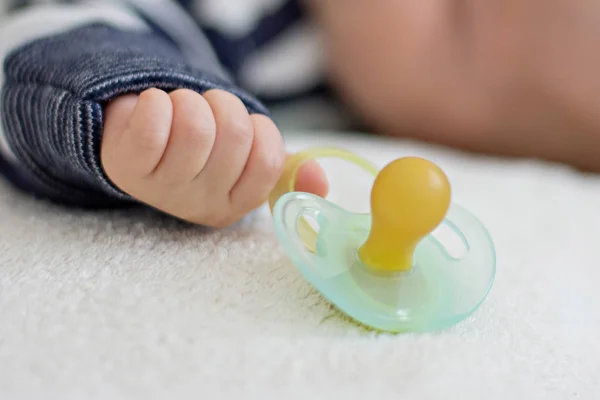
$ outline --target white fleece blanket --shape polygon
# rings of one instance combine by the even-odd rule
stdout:
[[[600,249],[600,177],[581,175],[562,166],[476,157],[418,144],[355,135],[299,132],[286,135],[290,151],[318,144],[344,146],[382,165],[398,156],[415,155],[428,157],[443,167],[453,183],[454,200],[471,209],[488,226],[498,251],[498,275],[488,299],[473,317],[447,332],[421,335],[392,335],[369,332],[343,317],[304,281],[279,246],[266,208],[230,230],[211,231],[185,226],[147,212],[72,212],[24,197],[0,183],[0,399],[285,399],[462,399],[587,399],[600,399]],[[344,205],[362,212],[368,203],[368,182],[343,174],[342,162],[323,163],[334,181],[332,199],[344,199]]]

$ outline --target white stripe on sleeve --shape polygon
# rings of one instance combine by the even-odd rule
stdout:
[[[243,86],[260,96],[265,95],[277,97],[291,95],[308,89],[321,82],[325,74],[325,65],[323,51],[316,32],[309,23],[303,23],[295,26],[283,34],[261,50],[249,57],[240,72],[240,80]]]
[[[257,25],[261,18],[283,6],[288,0],[196,0],[194,10],[197,17],[203,26],[211,27],[216,29],[223,33],[232,37],[241,37],[245,35]]]

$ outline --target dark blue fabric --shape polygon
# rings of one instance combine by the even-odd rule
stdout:
[[[36,194],[61,202],[86,206],[100,206],[117,201],[129,202],[134,201],[116,188],[105,175],[100,164],[100,142],[103,125],[103,106],[113,98],[128,93],[138,93],[154,87],[168,91],[181,88],[187,88],[201,93],[210,89],[217,88],[230,91],[242,99],[249,112],[267,114],[267,109],[253,97],[228,82],[186,65],[176,47],[158,35],[126,32],[102,25],[92,25],[35,41],[20,48],[8,56],[4,63],[6,80],[2,92],[2,116],[5,133],[11,148],[17,156],[24,169],[17,174],[31,183],[19,186],[35,190]]]
[[[0,173],[8,182],[24,191],[29,193],[34,194],[40,190],[40,188],[34,185],[32,181],[25,176],[23,176],[19,173],[19,169],[15,168],[0,154]]]

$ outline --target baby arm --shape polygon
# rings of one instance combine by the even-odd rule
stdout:
[[[268,117],[268,111],[255,99],[235,86],[220,69],[209,48],[197,54],[193,63],[169,37],[146,24],[140,16],[124,5],[104,2],[96,7],[91,3],[29,7],[20,12],[6,16],[0,25],[1,56],[3,60],[1,115],[3,128],[0,137],[4,173],[15,185],[36,195],[71,205],[99,207],[142,203],[191,222],[213,226],[229,225],[264,202],[279,176],[285,155],[278,129]],[[308,165],[301,179],[305,190],[317,192],[324,190],[325,185],[319,169]]]

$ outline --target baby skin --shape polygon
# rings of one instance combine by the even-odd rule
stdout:
[[[597,111],[600,107],[600,5],[596,2],[560,0],[436,1],[401,1],[379,2],[356,0],[346,2],[305,0],[320,31],[327,55],[329,78],[340,95],[366,123],[369,130],[389,135],[413,138],[468,150],[507,156],[538,158],[569,164],[582,169],[600,171],[600,115]],[[124,191],[157,209],[194,223],[218,227],[228,226],[263,203],[279,177],[286,154],[277,127],[265,116],[249,115],[238,98],[223,91],[210,91],[202,95],[183,90],[170,93],[150,89],[139,96],[127,96],[117,99],[108,106],[102,150],[102,161],[109,178]],[[300,173],[297,189],[323,195],[327,194],[327,181],[319,166],[313,163],[305,165]]]
[[[431,1],[373,1],[367,0],[337,1],[306,0],[319,27],[328,57],[330,76],[344,99],[367,123],[370,129],[388,135],[407,137],[474,151],[504,156],[538,158],[572,165],[578,168],[600,172],[600,112],[600,2],[594,1],[548,0]]]
[[[140,94],[123,96],[111,102],[105,110],[105,122],[100,159],[107,175],[117,187],[142,202],[163,212],[192,223],[219,228],[231,225],[264,203],[280,177],[286,156],[280,133],[273,121],[264,115],[250,115],[240,100],[228,92],[214,89],[201,95],[193,91],[183,89],[169,93],[156,89],[150,89]],[[323,196],[327,194],[328,186],[325,174],[316,162],[304,164],[299,173],[296,189]]]

